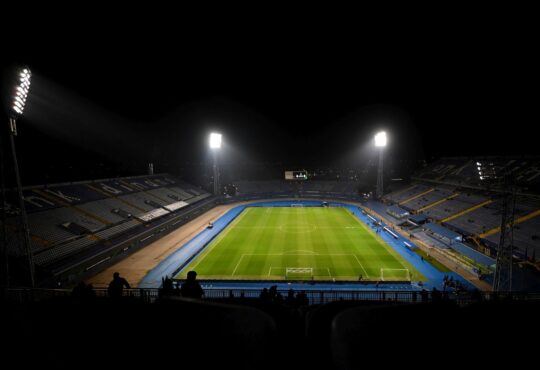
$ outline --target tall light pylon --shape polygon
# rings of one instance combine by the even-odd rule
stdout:
[[[384,189],[383,177],[384,175],[384,168],[383,166],[384,162],[384,158],[383,153],[386,146],[387,141],[386,137],[386,133],[384,131],[376,134],[375,137],[375,145],[379,151],[379,160],[377,173],[376,196],[377,199],[381,199],[383,195]]]
[[[218,155],[218,152],[221,147],[222,141],[222,135],[218,133],[211,133],[209,137],[209,144],[210,148],[213,152],[213,191],[214,195],[219,195],[220,190],[219,179]]]

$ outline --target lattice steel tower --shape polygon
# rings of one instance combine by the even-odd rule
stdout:
[[[513,243],[513,233],[515,206],[516,199],[515,188],[511,176],[507,174],[503,178],[504,190],[502,212],[499,243],[497,253],[495,277],[494,276],[493,291],[512,291],[512,265]]]

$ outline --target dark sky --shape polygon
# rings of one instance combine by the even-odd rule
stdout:
[[[46,182],[52,167],[83,168],[92,177],[91,168],[102,166],[112,173],[144,172],[143,164],[153,160],[158,166],[175,168],[186,162],[200,162],[206,159],[206,135],[212,128],[222,132],[226,141],[224,161],[279,162],[294,165],[340,164],[356,166],[358,157],[367,154],[373,132],[384,128],[390,135],[389,153],[395,158],[428,159],[444,156],[539,154],[537,135],[529,134],[537,122],[538,78],[535,34],[539,32],[526,10],[424,8],[340,9],[313,8],[285,9],[215,8],[209,5],[205,8],[69,9],[64,13],[43,9],[5,9],[1,12],[4,42],[2,91],[5,98],[10,93],[10,78],[16,66],[26,63],[33,71],[33,83],[25,116],[20,120],[18,144],[23,168],[36,176],[25,175],[32,182]],[[22,30],[17,21],[24,10],[30,12]]]

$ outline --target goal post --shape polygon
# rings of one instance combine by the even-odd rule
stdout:
[[[381,268],[380,271],[380,280],[383,281],[411,281],[412,279],[409,269],[399,269]]]

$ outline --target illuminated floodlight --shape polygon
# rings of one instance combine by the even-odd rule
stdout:
[[[209,139],[209,144],[211,149],[217,149],[221,148],[222,139],[222,135],[218,133],[211,133]]]
[[[24,110],[26,101],[28,94],[30,86],[31,78],[31,71],[27,68],[23,68],[19,74],[19,80],[18,84],[15,89],[15,93],[13,99],[12,110],[18,115],[22,115]]]
[[[375,146],[378,147],[385,147],[387,143],[386,132],[382,131],[384,132],[380,132],[375,135]]]

